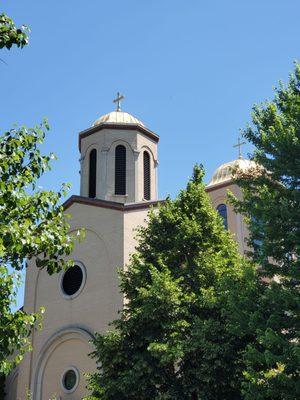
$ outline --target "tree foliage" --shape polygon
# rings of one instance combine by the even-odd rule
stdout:
[[[27,26],[23,25],[19,28],[16,27],[14,21],[5,14],[3,12],[0,16],[0,49],[5,48],[10,49],[14,45],[21,48],[28,44],[28,34],[29,30]]]
[[[0,138],[0,313],[1,317],[0,328],[0,372],[6,374],[22,359],[23,355],[30,347],[29,337],[32,330],[40,316],[39,314],[30,314],[23,310],[13,312],[11,308],[16,296],[16,291],[19,285],[19,278],[18,271],[25,268],[26,260],[35,257],[38,268],[44,268],[51,274],[71,265],[71,261],[65,261],[65,256],[70,254],[73,247],[73,238],[68,234],[69,226],[67,222],[60,203],[62,196],[66,194],[67,187],[63,186],[62,190],[58,192],[38,189],[37,182],[43,173],[50,169],[50,160],[55,157],[51,155],[47,156],[41,154],[39,147],[43,142],[46,132],[49,128],[45,120],[41,125],[28,129],[24,127],[11,129],[3,134]],[[16,273],[10,273],[13,269]]]
[[[49,274],[59,271],[63,267],[67,266],[63,256],[71,254],[73,239],[68,234],[69,227],[60,204],[62,197],[66,195],[68,186],[64,184],[60,192],[38,189],[37,182],[44,172],[50,169],[50,160],[56,157],[52,154],[48,155],[42,155],[38,146],[44,141],[45,133],[49,128],[45,120],[41,125],[28,129],[24,127],[12,129],[4,133],[0,140],[0,196],[0,262],[10,266],[18,271],[24,267],[24,259],[35,257],[38,267],[46,268]]]
[[[90,388],[93,392],[93,399],[111,400],[140,399],[201,399],[209,400],[240,399],[240,384],[243,367],[241,355],[251,336],[247,330],[247,315],[243,315],[243,303],[248,296],[255,299],[259,284],[256,280],[253,268],[239,255],[236,244],[224,227],[221,218],[213,208],[202,181],[204,173],[202,168],[195,166],[193,178],[174,201],[169,199],[156,211],[152,211],[149,216],[149,224],[139,230],[139,245],[126,270],[121,273],[121,286],[126,302],[119,319],[113,322],[113,330],[104,335],[97,334],[94,344],[96,349],[93,354],[98,364],[98,372],[90,377]],[[231,317],[235,308],[239,309],[239,320],[237,325]]]
[[[41,125],[28,129],[24,126],[7,131],[0,138],[0,317],[0,377],[2,389],[4,376],[21,360],[25,352],[30,349],[30,334],[41,317],[40,313],[31,314],[22,309],[15,311],[11,311],[16,299],[17,290],[20,285],[20,276],[19,271],[25,268],[26,260],[35,257],[37,266],[46,269],[50,275],[73,264],[63,258],[71,253],[73,246],[73,239],[68,233],[69,227],[62,209],[60,202],[67,190],[67,185],[63,186],[59,192],[42,190],[36,187],[38,180],[44,172],[50,169],[50,161],[55,155],[46,156],[41,154],[39,147],[44,142],[45,134],[49,127],[46,119]],[[10,49],[14,45],[21,48],[28,44],[28,35],[29,29],[24,25],[20,28],[16,27],[13,20],[4,14],[0,14],[0,48]]]
[[[254,249],[251,255],[255,262],[263,268],[259,272],[264,282],[264,289],[257,300],[257,310],[250,314],[250,325],[255,334],[255,342],[249,346],[245,358],[247,366],[245,373],[246,380],[244,386],[245,399],[270,400],[292,400],[300,398],[300,294],[299,290],[300,258],[300,66],[296,63],[294,72],[291,76],[287,85],[281,83],[275,90],[275,98],[253,108],[253,123],[244,130],[243,135],[256,147],[252,159],[258,164],[248,171],[237,171],[236,181],[243,190],[244,200],[236,203],[237,210],[243,213],[248,220],[250,231],[249,243]]]
[[[31,332],[36,323],[36,321],[41,319],[41,313],[29,314],[20,309],[12,313],[12,306],[15,305],[15,301],[17,294],[17,290],[20,284],[20,278],[18,275],[10,273],[6,267],[2,265],[0,267],[0,287],[1,291],[0,310],[1,319],[0,328],[0,372],[4,377],[17,364],[21,361],[25,352],[31,349],[29,338]]]

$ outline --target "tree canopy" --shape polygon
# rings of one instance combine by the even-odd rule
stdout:
[[[257,310],[249,315],[251,328],[255,334],[255,340],[248,348],[245,358],[246,364],[244,390],[245,400],[292,400],[300,398],[300,280],[300,125],[300,65],[296,63],[287,85],[281,82],[275,90],[274,99],[253,107],[252,123],[243,132],[245,138],[256,147],[252,158],[257,165],[246,172],[237,171],[236,181],[242,189],[244,197],[243,201],[235,201],[237,211],[242,212],[248,221],[250,231],[249,244],[255,249],[250,255],[256,263],[262,267],[259,272],[265,288],[257,299]]]
[[[26,260],[35,257],[37,266],[46,269],[51,274],[71,265],[71,261],[66,261],[64,257],[72,252],[74,238],[68,234],[69,226],[65,217],[60,201],[66,190],[65,186],[59,192],[36,189],[37,182],[43,173],[50,168],[50,161],[54,155],[45,156],[40,153],[39,145],[43,142],[48,125],[46,121],[39,126],[29,129],[25,127],[11,129],[3,134],[0,138],[0,287],[1,291],[0,304],[1,323],[0,328],[0,372],[8,373],[12,367],[21,360],[24,353],[30,348],[29,336],[39,314],[30,314],[21,309],[13,312],[11,307],[14,302],[19,281],[19,275],[10,271],[13,270],[18,271],[26,267]]]
[[[22,309],[15,311],[12,308],[16,300],[17,291],[20,284],[20,276],[19,271],[26,267],[26,260],[35,257],[37,266],[46,269],[51,274],[71,265],[72,261],[65,261],[65,256],[72,252],[74,238],[68,234],[69,226],[60,203],[68,188],[65,184],[59,192],[39,189],[37,185],[39,179],[50,167],[50,162],[54,155],[41,155],[40,148],[49,129],[46,119],[43,123],[33,128],[15,127],[3,133],[0,137],[0,316],[0,380],[2,380],[0,398],[4,396],[3,391],[4,387],[3,376],[9,373],[12,368],[20,362],[25,352],[30,349],[30,334],[32,330],[41,319],[41,312],[31,314]],[[28,29],[24,26],[17,29],[12,19],[4,14],[0,14],[0,47],[9,49],[13,46],[22,47],[28,43]]]
[[[50,170],[50,160],[56,157],[52,154],[44,156],[40,151],[39,146],[43,143],[46,131],[50,128],[45,120],[41,125],[28,129],[26,127],[14,128],[4,133],[0,139],[0,191],[1,195],[0,202],[0,257],[1,263],[8,265],[17,270],[22,269],[26,258],[36,257],[36,262],[39,267],[45,267],[50,274],[58,271],[67,265],[63,257],[71,253],[73,239],[68,234],[69,226],[66,221],[60,201],[67,192],[67,185],[63,185],[61,191],[56,192],[37,188],[37,181],[45,171]]]
[[[28,38],[29,28],[25,25],[23,25],[19,28],[16,27],[14,21],[9,17],[5,14],[3,12],[0,16],[0,49],[4,48],[9,49],[14,45],[21,48],[28,44]]]
[[[255,298],[259,283],[255,279],[254,269],[240,256],[236,244],[228,231],[224,229],[222,220],[211,204],[203,182],[203,168],[196,166],[191,180],[174,201],[169,199],[157,210],[151,212],[147,226],[139,229],[139,241],[137,252],[121,276],[121,288],[126,300],[119,319],[113,322],[113,330],[104,335],[97,334],[94,344],[96,349],[93,354],[98,364],[98,372],[90,377],[90,387],[93,392],[93,399],[150,399],[231,399],[241,399],[240,383],[243,367],[241,355],[252,335],[242,325],[244,300],[249,297]],[[239,309],[239,324],[230,318],[235,308]]]

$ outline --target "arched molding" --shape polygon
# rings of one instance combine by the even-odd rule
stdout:
[[[156,199],[157,197],[157,187],[158,183],[157,174],[158,159],[155,156],[152,149],[148,145],[144,144],[143,144],[140,149],[141,155],[142,153],[142,158],[140,162],[139,169],[140,172],[142,177],[140,185],[138,192],[139,192],[140,200],[144,200],[149,201],[144,198],[144,154],[146,151],[149,155],[150,159],[150,199]]]
[[[87,169],[88,174],[89,172],[89,165],[90,157],[89,157],[92,151],[92,150],[96,150],[96,151],[97,158],[96,156],[97,164],[98,166],[99,162],[99,147],[97,143],[94,143],[90,145],[89,146],[86,150],[84,154],[81,158],[84,168]]]
[[[107,155],[107,188],[106,195],[108,200],[118,201],[122,202],[126,200],[127,201],[132,202],[136,199],[134,199],[136,175],[135,170],[135,158],[136,160],[135,149],[127,141],[122,139],[118,139],[111,143]],[[124,146],[126,150],[126,191],[125,195],[115,195],[115,157],[116,149],[118,145]]]
[[[81,227],[83,226],[74,226],[69,232],[69,234],[75,233],[79,230],[81,229],[85,229],[85,231],[88,231],[96,235],[96,236],[103,244],[105,250],[105,254],[108,260],[110,266],[111,264],[111,259],[110,254],[108,250],[109,247],[101,236],[101,234],[91,227],[87,226]],[[38,268],[37,278],[36,276],[34,291],[34,311],[32,312],[37,312],[36,304],[38,287],[40,276],[42,270]],[[69,256],[70,259],[73,256]]]
[[[150,154],[152,159],[154,163],[154,165],[158,163],[158,161],[155,157],[153,152],[149,146],[145,145],[142,145],[140,149],[141,153],[145,151],[146,151]]]
[[[83,153],[82,158],[83,160],[87,158],[86,157],[93,149],[97,150],[98,153],[99,147],[98,143],[95,142],[91,144],[85,149],[84,155]]]
[[[212,204],[215,209],[221,204],[225,204],[227,207],[228,209],[228,202],[226,196],[222,195],[219,195],[219,196],[214,199],[213,198]]]
[[[100,162],[101,158],[99,152],[99,144],[96,142],[94,142],[89,145],[81,155],[80,161],[81,165],[80,174],[81,174],[80,183],[80,194],[86,196],[90,195],[89,194],[89,188],[90,166],[90,155],[93,150],[97,151],[96,152],[96,198],[97,196],[97,188],[99,185],[100,171],[101,173],[100,166]]]
[[[92,227],[88,225],[87,225],[83,227],[81,226],[76,226],[72,227],[72,230],[68,233],[74,233],[81,229],[83,229],[88,232],[90,232],[96,235],[100,242],[101,241],[103,245],[105,250],[105,254],[107,258],[110,265],[111,265],[111,258],[109,250],[110,246],[105,241],[99,231],[96,230]]]
[[[108,148],[108,152],[110,153],[115,151],[115,148],[119,145],[124,145],[126,148],[126,150],[130,150],[133,155],[135,150],[130,144],[130,143],[123,139],[117,139],[112,142]]]
[[[128,168],[129,164],[128,155],[128,151],[126,147],[122,144],[115,147],[114,156],[115,159],[114,164],[114,194],[124,196],[128,194],[127,180],[128,174]]]
[[[69,340],[80,340],[86,343],[90,343],[94,337],[92,333],[86,328],[82,326],[78,325],[70,325],[63,328],[56,332],[52,335],[50,337],[43,346],[40,352],[35,365],[32,377],[31,387],[31,391],[33,395],[33,400],[42,400],[42,385],[44,373],[47,363],[51,355],[56,348],[61,345],[65,342]],[[91,348],[92,351],[92,345]]]
[[[103,245],[105,251],[105,255],[110,266],[112,263],[108,245],[106,243],[99,232],[89,226],[74,226],[69,232],[69,234],[75,233],[82,228],[96,235],[96,237],[100,240]],[[42,271],[39,267],[37,273],[36,278],[34,284],[34,291],[33,308],[33,312],[36,313],[37,311],[37,298],[40,276]],[[34,350],[30,352],[30,373],[31,375],[32,367],[32,363]],[[31,338],[32,346],[34,349],[35,335],[35,330],[33,330]],[[35,266],[35,261],[32,261],[31,269],[32,268],[37,268],[36,264]]]

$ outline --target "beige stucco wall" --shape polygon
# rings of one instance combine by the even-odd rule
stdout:
[[[227,206],[228,228],[230,232],[232,232],[234,238],[238,243],[239,250],[241,254],[245,254],[248,249],[245,240],[248,234],[247,227],[243,218],[240,214],[234,212],[233,207],[228,201],[228,191],[234,194],[238,199],[242,199],[242,193],[240,188],[235,184],[229,182],[225,185],[216,185],[212,187],[208,188],[208,193],[211,199],[213,205],[216,209],[220,204],[224,204]]]
[[[107,330],[109,322],[117,316],[117,312],[123,305],[122,296],[119,291],[117,268],[124,264],[124,256],[123,252],[124,244],[123,226],[124,222],[123,212],[81,204],[74,204],[68,209],[68,213],[72,215],[71,228],[74,232],[79,228],[85,228],[86,232],[85,240],[76,244],[72,257],[83,264],[86,270],[86,280],[84,288],[77,297],[70,299],[64,297],[60,287],[61,273],[49,276],[46,271],[39,271],[32,261],[27,271],[24,309],[31,312],[38,311],[42,305],[46,309],[43,322],[43,329],[34,333],[32,340],[33,344],[33,351],[26,356],[20,367],[18,390],[18,395],[20,399],[24,398],[26,387],[36,388],[36,384],[38,363],[48,341],[58,332],[65,329],[65,333],[69,334],[73,330],[79,328],[92,334],[96,331],[103,332]],[[64,360],[64,347],[61,347],[60,358],[55,361],[60,364],[68,363],[67,356]],[[53,385],[47,384],[47,390],[56,392],[57,388],[57,379],[55,378]],[[89,346],[87,338],[82,337],[82,349]],[[91,366],[86,364],[84,368],[87,373]],[[78,354],[77,360],[72,361],[76,363],[80,358]]]
[[[137,243],[135,239],[137,236],[137,230],[136,232],[137,227],[145,225],[147,220],[147,216],[149,212],[149,209],[143,209],[145,210],[133,211],[127,211],[124,215],[124,266],[130,261],[130,256],[135,253]]]
[[[45,307],[45,311],[42,330],[34,332],[32,337],[33,351],[27,354],[19,367],[18,387],[17,396],[13,394],[12,400],[25,398],[26,389],[30,387],[33,393],[33,400],[48,400],[48,396],[55,394],[59,395],[63,399],[79,399],[85,394],[83,373],[95,370],[95,363],[86,355],[92,351],[92,347],[89,342],[94,332],[105,332],[108,328],[108,324],[117,317],[117,312],[123,307],[123,297],[119,289],[119,281],[117,269],[124,266],[135,249],[134,230],[137,226],[145,223],[147,217],[148,209],[125,211],[74,203],[66,212],[71,215],[71,231],[75,233],[80,228],[84,228],[86,232],[85,239],[76,245],[72,255],[73,259],[83,264],[86,270],[86,281],[82,290],[75,298],[69,299],[63,295],[60,285],[63,272],[49,276],[46,271],[39,271],[36,267],[34,261],[29,263],[26,279],[26,288],[24,308],[31,312],[38,311],[41,306]],[[75,366],[80,372],[80,384],[72,395],[63,393],[60,382],[63,371],[69,366]]]

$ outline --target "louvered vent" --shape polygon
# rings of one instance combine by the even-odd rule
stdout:
[[[115,152],[115,194],[118,195],[125,195],[126,193],[126,150],[125,146],[121,145],[117,145]]]
[[[90,152],[89,165],[89,197],[91,198],[95,198],[96,196],[96,178],[97,158],[97,151],[98,150],[94,149]]]
[[[144,199],[146,200],[150,200],[151,196],[151,188],[150,169],[150,157],[149,153],[145,151],[144,154]]]
[[[71,296],[75,294],[80,288],[83,280],[83,272],[79,265],[75,265],[71,267],[65,272],[65,273],[63,277],[62,284],[62,288],[65,294],[69,296]]]

